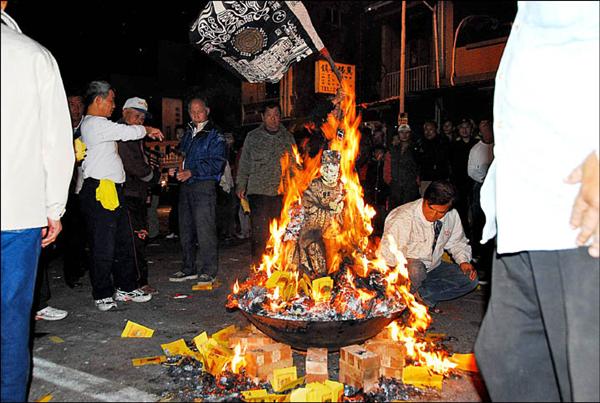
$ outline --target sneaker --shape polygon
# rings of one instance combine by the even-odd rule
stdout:
[[[175,273],[170,277],[169,276],[169,281],[174,282],[181,282],[189,280],[194,280],[198,278],[198,274],[188,274],[181,272],[183,271],[179,271]]]
[[[204,285],[213,284],[213,283],[215,280],[216,279],[212,277],[207,274],[201,274],[198,278],[197,284],[200,285]]]
[[[95,304],[97,308],[101,311],[107,311],[113,308],[117,308],[117,305],[111,296],[106,298],[98,300],[95,300]]]
[[[136,289],[130,292],[123,291],[118,288],[115,292],[114,299],[117,301],[121,301],[126,302],[130,301],[137,302],[146,302],[152,299],[152,295],[147,294],[140,289]]]
[[[63,319],[68,315],[68,311],[58,309],[50,306],[46,306],[48,307],[36,312],[35,320],[45,320],[54,321]]]
[[[173,239],[178,238],[178,235],[175,233],[171,233],[167,235],[164,237],[167,239]]]
[[[159,293],[159,291],[153,287],[149,285],[145,285],[139,288],[141,290],[147,294],[149,294],[154,295]]]

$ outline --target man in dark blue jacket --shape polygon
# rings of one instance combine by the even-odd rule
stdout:
[[[179,144],[179,149],[184,157],[181,169],[172,169],[168,172],[177,178],[181,183],[179,199],[179,218],[180,236],[183,258],[183,268],[171,276],[168,280],[175,282],[198,279],[198,284],[212,284],[218,271],[218,243],[216,231],[216,187],[220,180],[226,161],[226,143],[220,131],[208,118],[210,111],[206,99],[195,97],[188,102],[188,112],[192,121],[188,126]],[[198,244],[200,263],[196,265],[196,244]]]

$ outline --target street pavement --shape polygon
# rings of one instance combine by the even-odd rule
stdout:
[[[52,395],[53,401],[157,401],[170,383],[164,367],[158,365],[132,366],[131,359],[164,354],[160,345],[182,338],[188,341],[203,331],[211,334],[231,324],[244,326],[248,323],[238,311],[229,312],[225,307],[226,298],[237,278],[246,278],[250,262],[250,246],[247,240],[221,246],[219,256],[220,271],[218,277],[222,285],[211,291],[192,291],[193,282],[170,283],[167,278],[182,267],[179,239],[170,240],[160,237],[147,246],[151,285],[160,291],[147,303],[119,303],[118,309],[102,313],[95,308],[88,276],[83,277],[83,287],[71,289],[66,286],[62,272],[62,258],[51,261],[49,274],[52,297],[49,302],[51,306],[69,311],[69,315],[61,321],[36,321],[34,325],[33,352],[33,372],[29,400],[34,401],[48,394]],[[481,287],[460,299],[438,303],[441,313],[430,313],[433,320],[429,332],[445,334],[444,346],[451,352],[468,353],[472,351],[487,300],[487,288]],[[450,401],[487,401],[485,390],[478,375],[465,373],[461,377],[445,380],[442,391],[435,397],[428,396],[427,400]],[[121,332],[129,320],[156,330],[152,338],[120,338]],[[337,380],[337,353],[329,355],[330,379]],[[294,362],[301,375],[304,369],[304,355],[294,352]],[[164,208],[159,210],[161,225],[165,227],[166,212]],[[185,294],[188,298],[173,298],[178,294]]]

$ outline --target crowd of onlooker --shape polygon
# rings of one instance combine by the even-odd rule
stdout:
[[[426,189],[434,181],[448,180],[456,187],[457,199],[454,205],[459,214],[461,223],[473,249],[475,262],[481,270],[480,276],[482,281],[491,263],[491,245],[483,246],[479,244],[484,223],[483,214],[479,205],[479,191],[493,159],[493,146],[494,142],[492,124],[488,118],[482,118],[477,122],[468,118],[463,118],[455,122],[449,119],[442,122],[426,121],[422,124],[421,130],[415,130],[405,122],[396,127],[383,124],[371,125],[363,128],[359,155],[356,166],[364,190],[365,200],[376,209],[377,214],[374,218],[374,235],[379,236],[383,233],[385,218],[389,212],[399,206],[418,199],[423,196]]]

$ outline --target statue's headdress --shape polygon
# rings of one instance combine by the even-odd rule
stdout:
[[[339,152],[340,151],[332,150],[324,150],[322,155],[321,162],[322,165],[329,164],[339,165],[340,163],[341,156]]]

